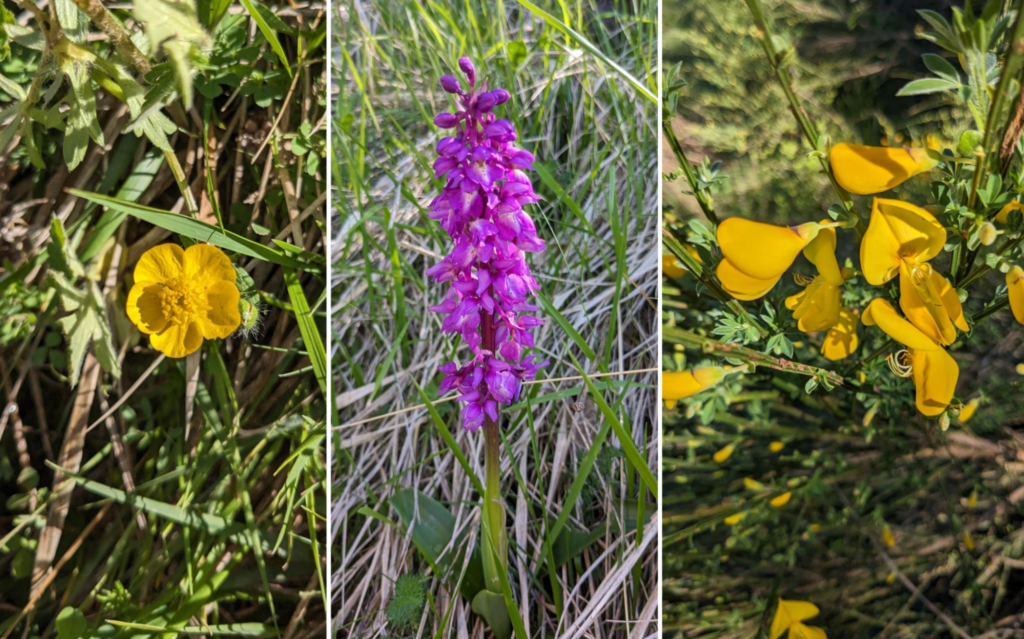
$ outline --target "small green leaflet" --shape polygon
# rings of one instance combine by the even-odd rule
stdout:
[[[59,218],[54,217],[50,227],[51,242],[47,246],[50,282],[60,295],[62,310],[71,314],[57,320],[68,342],[68,368],[71,386],[77,386],[83,362],[90,343],[95,343],[94,352],[101,366],[116,378],[120,378],[120,368],[114,348],[106,316],[103,298],[96,284],[88,279],[84,291],[75,288],[72,282],[84,275],[84,268],[68,245],[65,230]]]
[[[106,320],[102,296],[95,282],[88,282],[85,292],[78,290],[62,275],[53,270],[50,274],[50,281],[60,294],[62,310],[72,314],[57,320],[69,343],[68,366],[71,387],[77,386],[81,370],[89,345],[93,343],[96,357],[102,367],[116,378],[120,378],[120,367],[113,347],[111,334]]]
[[[67,92],[67,100],[70,108],[67,118],[63,149],[65,160],[69,170],[73,170],[84,160],[90,136],[98,145],[104,144],[103,132],[99,125],[96,109],[96,102],[87,65],[79,62],[70,62],[62,70],[72,84],[72,91]]]
[[[191,109],[193,84],[191,58],[194,49],[206,47],[209,43],[209,37],[198,21],[194,2],[179,0],[134,0],[133,4],[135,17],[143,23],[153,51],[162,47],[174,64],[182,96],[186,110]]]

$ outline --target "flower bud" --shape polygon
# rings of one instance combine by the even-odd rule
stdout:
[[[948,412],[943,412],[939,420],[939,425],[941,430],[944,431],[948,430],[950,423],[950,418]]]
[[[475,85],[475,69],[469,58],[464,56],[458,60],[459,67],[466,75],[468,80],[471,85]]]
[[[441,113],[435,117],[434,124],[439,127],[444,129],[453,128],[458,122],[457,116],[449,113]]]
[[[476,105],[479,112],[484,113],[490,112],[496,105],[497,101],[492,92],[482,94],[478,97]]]
[[[995,242],[998,234],[996,227],[991,222],[986,222],[980,226],[978,237],[981,243],[986,246],[989,246]]]
[[[450,75],[443,75],[440,79],[440,83],[444,91],[454,94],[460,93],[461,89],[460,84],[456,78]]]
[[[496,102],[496,106],[504,103],[510,100],[511,96],[509,92],[503,89],[496,89],[490,93],[495,96]]]

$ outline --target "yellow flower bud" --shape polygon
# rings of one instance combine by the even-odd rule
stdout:
[[[978,235],[979,239],[982,245],[989,246],[994,243],[998,235],[998,232],[995,226],[991,222],[986,222],[981,225]]]

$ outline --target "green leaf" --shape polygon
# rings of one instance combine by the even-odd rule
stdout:
[[[207,29],[212,31],[224,16],[232,3],[233,0],[198,0],[197,5],[198,12],[198,17],[202,25]]]
[[[289,76],[293,75],[287,56],[274,31],[258,8],[256,3],[252,0],[240,0],[270,45],[272,49],[284,66]]]
[[[455,517],[445,506],[418,490],[404,488],[397,491],[389,502],[411,533],[413,544],[431,566],[435,575],[446,579],[455,586],[465,555],[465,546],[468,527],[461,526],[459,533],[455,534]],[[478,591],[485,590],[482,563],[475,553],[470,559],[468,568],[459,591],[471,602]]]
[[[652,91],[583,36],[561,21],[528,0],[518,0],[521,5],[553,27],[576,41],[579,45],[610,67],[652,103],[659,104],[659,100]]]
[[[291,269],[285,269],[284,278],[295,316],[318,383],[324,398],[328,398],[327,377],[327,359],[322,337],[314,319],[304,292],[295,271]]]
[[[900,89],[896,94],[898,97],[930,94],[945,91],[954,91],[958,89],[960,85],[950,81],[938,78],[925,78],[912,81]]]
[[[474,612],[484,618],[495,637],[499,639],[509,639],[513,632],[510,616],[503,595],[486,590],[482,590],[472,599],[471,607]]]
[[[110,373],[116,378],[120,378],[120,367],[107,321],[102,295],[94,282],[88,281],[86,291],[77,290],[63,275],[56,271],[51,271],[49,275],[51,282],[60,294],[62,309],[71,314],[56,320],[68,341],[68,370],[71,386],[77,386],[82,366],[90,344],[94,344],[94,353],[102,368]]]
[[[190,109],[192,104],[192,56],[210,44],[210,38],[197,19],[194,3],[177,0],[134,0],[133,4],[135,17],[143,23],[153,52],[162,47],[173,63],[178,78],[179,86],[186,110]]]
[[[959,75],[951,63],[941,56],[929,53],[922,56],[923,61],[928,69],[933,73],[942,78],[951,82],[960,83]]]
[[[206,242],[217,247],[287,267],[302,270],[310,270],[307,265],[288,257],[284,253],[229,231],[222,232],[216,227],[186,216],[125,201],[104,195],[69,188],[68,193],[109,208],[127,213],[152,224],[200,242]]]
[[[98,121],[95,97],[87,65],[79,62],[72,62],[61,68],[73,86],[67,95],[69,110],[66,121],[63,151],[68,170],[73,170],[84,160],[90,138],[101,146],[104,142],[104,136]]]
[[[68,606],[62,609],[57,616],[55,623],[59,639],[79,639],[85,635],[87,630],[87,622],[85,616],[79,609]]]
[[[89,19],[87,15],[79,9],[77,5],[71,0],[55,0],[55,6],[57,15],[61,28],[62,33],[75,43],[81,43],[85,41],[88,33]]]

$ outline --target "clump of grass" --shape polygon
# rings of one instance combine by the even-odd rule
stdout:
[[[437,82],[464,54],[514,98],[505,106],[520,132],[519,142],[538,157],[535,187],[546,201],[529,210],[549,248],[530,263],[541,287],[540,316],[548,323],[535,334],[541,356],[551,362],[541,376],[578,378],[526,386],[521,400],[504,412],[501,480],[507,497],[510,590],[524,627],[507,631],[529,636],[644,635],[657,631],[657,506],[645,483],[658,463],[654,407],[657,271],[657,150],[655,92],[656,4],[647,2],[607,7],[583,0],[570,6],[447,2],[413,5],[385,0],[340,15],[335,141],[335,221],[331,360],[341,427],[332,433],[336,503],[332,506],[334,627],[355,637],[387,629],[386,607],[399,574],[427,573],[432,607],[423,635],[483,637],[489,631],[464,595],[478,577],[464,573],[479,548],[478,495],[468,473],[483,477],[482,437],[461,431],[457,405],[442,401],[428,411],[421,403],[437,398],[437,366],[453,358],[458,343],[441,336],[439,317],[427,310],[444,292],[423,274],[447,249],[446,237],[423,208],[437,190],[431,165],[436,135],[431,121],[448,103]],[[411,514],[448,513],[453,538],[431,539],[433,526]],[[602,450],[621,446],[625,436],[640,453],[643,468]],[[643,370],[648,372],[595,378],[591,390],[579,376],[576,361],[588,375]],[[421,547],[435,541],[438,561],[428,565]],[[452,452],[463,453],[465,468]]]
[[[139,13],[94,2],[56,1],[41,9],[33,2],[15,2],[14,22],[0,19],[0,91],[0,250],[4,254],[0,274],[0,389],[5,401],[0,423],[0,637],[128,637],[142,634],[306,637],[323,636],[326,626],[325,380],[324,349],[325,245],[325,17],[323,4],[198,2],[196,15],[184,3],[146,2]],[[174,361],[154,351],[124,313],[131,274],[144,251],[158,244],[207,242],[223,248],[239,271],[238,285],[261,318],[226,340],[209,340],[192,356]]]

